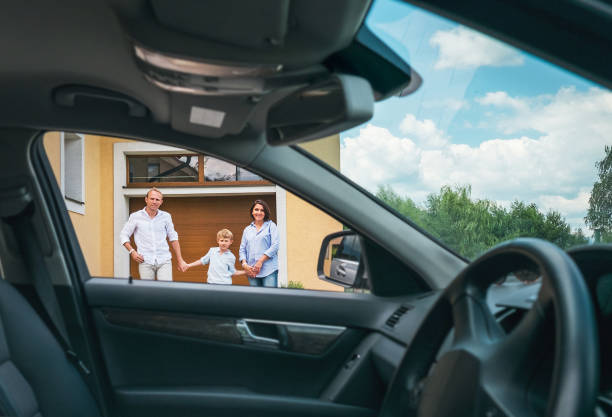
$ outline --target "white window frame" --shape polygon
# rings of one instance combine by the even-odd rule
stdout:
[[[128,278],[130,271],[130,259],[125,249],[119,242],[119,235],[129,216],[129,198],[136,197],[143,197],[149,188],[126,188],[127,178],[126,172],[127,156],[131,155],[170,154],[185,154],[186,150],[178,148],[145,142],[138,142],[118,142],[113,145],[114,193],[113,205],[114,215],[114,277],[121,278]],[[165,197],[229,196],[234,195],[274,195],[276,200],[277,225],[280,237],[278,285],[286,287],[288,283],[287,270],[287,256],[286,191],[277,185],[270,184],[268,185],[242,186],[196,187],[163,187],[162,191]]]
[[[62,195],[64,198],[65,203],[68,210],[85,216],[85,136],[82,134],[70,133],[80,138],[81,164],[80,163],[81,177],[81,193],[83,201],[79,202],[66,196],[66,157],[65,132],[60,132],[60,180]]]

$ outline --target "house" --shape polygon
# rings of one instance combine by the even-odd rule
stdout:
[[[171,147],[139,141],[62,132],[49,132],[43,138],[45,150],[61,190],[91,275],[99,277],[138,277],[137,269],[119,242],[119,233],[131,213],[144,207],[144,194],[153,185],[164,193],[164,202],[161,208],[171,213],[179,238],[184,259],[190,262],[199,258],[212,246],[216,246],[216,232],[222,228],[229,228],[234,234],[233,252],[237,257],[243,228],[250,223],[249,209],[254,199],[262,198],[269,204],[279,229],[281,245],[279,252],[279,285],[288,286],[290,281],[301,283],[306,289],[339,290],[343,288],[318,280],[316,272],[316,264],[322,239],[325,235],[342,229],[341,223],[296,196],[244,169],[211,157]],[[303,146],[309,151],[333,167],[339,168],[339,139],[337,135]],[[174,268],[174,281],[205,282],[207,266],[191,269],[183,274]],[[238,278],[236,284],[248,285],[246,278]]]

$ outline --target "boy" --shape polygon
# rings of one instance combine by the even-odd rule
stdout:
[[[232,284],[232,276],[246,275],[246,271],[236,271],[235,266],[235,257],[229,248],[233,241],[233,233],[227,229],[222,229],[217,234],[217,239],[218,247],[212,247],[202,258],[187,265],[185,270],[198,265],[205,265],[210,263],[207,281],[210,284]]]

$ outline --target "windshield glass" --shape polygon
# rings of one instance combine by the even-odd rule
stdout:
[[[612,190],[612,94],[608,90],[569,72],[469,28],[403,3],[381,0],[374,3],[366,22],[367,26],[410,64],[423,78],[423,85],[408,97],[394,97],[376,104],[374,117],[365,124],[340,134],[341,172],[462,255],[472,258],[500,242],[522,236],[544,238],[564,248],[595,241],[612,241]]]

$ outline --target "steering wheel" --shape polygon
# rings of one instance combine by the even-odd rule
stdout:
[[[380,413],[380,417],[417,416],[437,417],[460,416],[512,417],[540,415],[544,409],[547,417],[594,416],[599,374],[599,357],[595,313],[587,287],[578,268],[567,254],[553,244],[538,239],[524,238],[507,242],[492,249],[465,268],[433,305],[410,343],[390,384]],[[538,269],[542,277],[542,285],[536,302],[509,334],[504,333],[486,303],[487,289],[499,278],[518,269]],[[451,345],[436,361],[436,356],[452,328],[454,335]],[[554,360],[545,359],[554,352]]]

